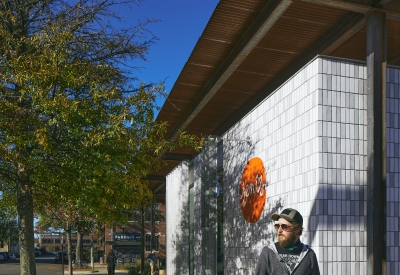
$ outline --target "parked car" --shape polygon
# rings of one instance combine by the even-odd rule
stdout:
[[[7,260],[9,260],[9,256],[7,252],[0,252],[0,255],[4,258],[5,262]]]
[[[16,258],[15,254],[10,254],[9,257],[10,255],[10,260],[16,260]]]
[[[35,252],[35,256],[40,256],[41,254],[40,250],[39,249],[35,249],[34,254]]]
[[[0,254],[0,261],[5,261],[5,257],[2,255],[4,254]]]
[[[55,261],[55,263],[62,262],[62,252],[56,252]],[[68,255],[65,251],[64,254],[64,263],[68,263]]]

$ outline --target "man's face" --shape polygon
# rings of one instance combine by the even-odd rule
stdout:
[[[281,225],[287,225],[288,226],[287,231],[283,230],[282,226],[280,226],[278,230],[277,231],[278,237],[278,241],[282,248],[283,247],[288,247],[297,242],[298,238],[299,238],[298,234],[301,228],[297,227],[293,227],[292,223],[282,218],[280,218],[277,223]]]

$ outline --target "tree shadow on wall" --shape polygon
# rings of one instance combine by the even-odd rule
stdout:
[[[168,271],[177,274],[189,274],[191,258],[195,266],[195,274],[220,274],[217,257],[222,256],[224,274],[236,274],[240,272],[248,273],[254,271],[257,260],[263,246],[273,241],[276,235],[270,218],[272,214],[277,213],[282,208],[283,202],[280,198],[274,202],[266,200],[268,204],[264,207],[264,212],[257,223],[247,223],[240,212],[239,185],[244,166],[250,158],[254,156],[256,140],[253,139],[251,144],[241,137],[248,129],[246,127],[226,136],[222,143],[218,143],[218,139],[211,141],[202,152],[201,158],[195,160],[195,187],[193,198],[195,216],[190,216],[190,207],[181,207],[177,216],[182,218],[172,234],[171,234],[175,251],[167,252],[169,257],[174,257],[170,262],[175,266]],[[222,191],[223,199],[223,254],[217,256],[217,222],[219,218],[217,211],[217,180],[218,168],[223,164],[223,187]],[[187,185],[182,183],[179,192],[188,193]],[[189,228],[194,229],[193,239],[190,240]],[[187,178],[182,177],[182,182],[189,182]],[[168,216],[168,220],[173,218]]]
[[[320,184],[308,220],[308,228],[307,243],[311,245],[316,241],[316,231],[350,231],[350,235],[351,246],[356,246],[356,241],[358,238],[354,235],[359,231],[361,235],[366,233],[366,214],[364,210],[366,201],[366,186],[362,185],[348,185],[326,184]],[[337,235],[332,233],[332,239],[330,239],[330,246],[338,246]],[[362,246],[367,245],[363,243],[364,239],[363,237],[359,237],[359,245]],[[323,239],[319,239],[319,244],[323,243]]]
[[[239,134],[247,131],[247,127],[244,129],[233,129],[232,133],[224,137],[223,145],[224,157],[224,238],[225,245],[224,274],[253,274],[260,254],[263,247],[273,242],[276,237],[276,231],[273,227],[273,223],[271,217],[274,213],[279,213],[283,206],[284,202],[283,198],[278,198],[273,200],[267,196],[266,201],[259,220],[253,224],[246,221],[241,212],[239,188],[243,170],[247,163],[251,158],[255,157],[256,146],[260,136],[256,134],[252,135],[251,144],[244,142],[234,142],[236,136],[243,136]],[[273,166],[273,163],[265,162],[264,155],[259,155],[264,164],[265,172],[267,173],[266,184],[268,187],[268,173],[269,167]]]
[[[235,181],[239,182],[243,171],[244,166],[249,159],[254,156],[255,145],[259,141],[255,137],[251,137],[247,134],[249,131],[250,126],[248,125],[241,128],[241,122],[236,127],[231,130],[223,139],[223,160],[224,174],[225,180],[231,181]]]
[[[277,201],[271,202],[264,208],[264,212],[261,218],[255,223],[248,223],[240,214],[233,218],[226,218],[225,242],[226,244],[225,253],[225,274],[253,274],[262,249],[275,241],[277,234],[273,226],[274,222],[271,220],[271,216],[276,213],[278,213],[282,210],[284,201],[280,197]]]
[[[195,160],[194,173],[195,188],[190,191],[187,184],[180,184],[179,194],[188,194],[192,191],[192,194],[187,201],[186,207],[178,201],[179,209],[179,213],[177,217],[182,217],[171,235],[175,250],[171,253],[167,251],[169,257],[173,255],[172,263],[175,267],[167,267],[169,273],[178,274],[193,274],[189,271],[195,269],[195,274],[210,274],[215,267],[215,261],[209,260],[215,252],[215,242],[217,215],[215,207],[216,200],[217,150],[215,139],[208,142],[204,147],[201,153],[201,157]],[[181,183],[189,183],[189,178],[182,177]],[[168,217],[169,221],[173,217]]]
[[[166,257],[174,257],[172,261],[175,269],[174,274],[188,274],[189,266],[189,255],[190,251],[189,246],[189,230],[190,226],[189,211],[189,207],[184,207],[180,207],[179,214],[174,217],[167,217],[168,220],[171,220],[175,218],[180,218],[180,221],[176,228],[172,228],[173,232],[168,233],[171,235],[171,240],[173,240],[174,251],[167,251]],[[188,184],[180,184],[178,196],[185,199],[188,192]],[[182,172],[182,183],[189,183],[188,175]],[[181,206],[181,200],[176,197],[177,201],[176,202],[179,206]],[[170,274],[173,268],[167,266],[168,271]],[[174,202],[169,202],[173,204]]]
[[[189,236],[188,232],[189,224],[189,218],[183,219],[179,225],[175,230],[174,237],[173,236],[175,251],[174,250],[175,257],[173,263],[175,267],[175,274],[188,274],[189,268]],[[181,215],[187,214],[185,209],[181,209]],[[169,256],[171,255],[167,255],[167,257]]]

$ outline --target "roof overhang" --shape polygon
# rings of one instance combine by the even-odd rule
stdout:
[[[181,72],[158,116],[156,121],[168,121],[168,138],[172,140],[177,138],[181,131],[199,136],[222,135],[247,113],[255,107],[294,74],[318,55],[323,55],[366,62],[366,21],[370,13],[375,12],[386,14],[387,24],[387,64],[400,66],[400,1],[390,0],[375,1],[371,0],[252,0],[221,0]],[[160,184],[165,181],[165,176],[183,160],[192,158],[198,153],[192,148],[180,148],[162,155],[167,165],[149,177],[149,187],[161,193],[165,193],[165,184],[160,189]],[[164,201],[163,195],[159,194],[157,200]]]

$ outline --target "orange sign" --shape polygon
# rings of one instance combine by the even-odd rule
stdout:
[[[242,214],[246,221],[253,223],[258,221],[263,211],[266,199],[267,192],[266,187],[266,175],[264,167],[263,162],[260,158],[256,157],[249,160],[246,165],[243,171],[242,176],[240,183],[240,188],[239,192],[240,196],[240,206]]]

